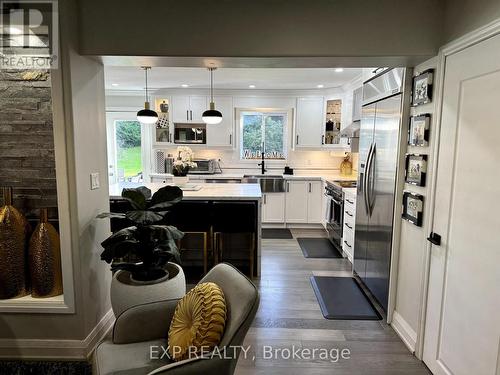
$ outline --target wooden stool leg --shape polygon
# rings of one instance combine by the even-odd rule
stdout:
[[[255,238],[255,234],[253,233],[252,232],[252,237],[250,253],[250,269],[249,276],[250,274],[250,279],[253,279],[254,273],[254,259],[256,244]]]
[[[206,275],[208,271],[208,248],[208,234],[209,233],[205,232],[203,234],[203,259],[204,275]]]

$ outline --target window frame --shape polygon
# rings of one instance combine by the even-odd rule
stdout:
[[[291,142],[289,138],[292,131],[291,131],[293,124],[293,108],[236,108],[236,120],[238,124],[237,128],[238,132],[238,145],[237,149],[239,162],[253,164],[260,159],[247,159],[243,158],[243,115],[246,114],[281,114],[285,116],[285,124],[283,128],[283,147],[284,159],[265,159],[267,163],[271,164],[284,165],[288,160]]]

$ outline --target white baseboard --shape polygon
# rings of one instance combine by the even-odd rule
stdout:
[[[416,344],[417,336],[416,332],[415,332],[401,315],[396,311],[394,310],[391,325],[392,327],[408,348],[412,353],[415,353]]]
[[[87,359],[101,340],[105,337],[114,324],[115,318],[112,310],[110,309],[84,340],[24,339],[0,339],[0,358],[7,359],[22,359],[83,360]]]

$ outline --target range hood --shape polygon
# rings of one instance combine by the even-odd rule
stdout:
[[[360,128],[360,121],[358,120],[359,121],[354,121],[349,125],[343,129],[339,132],[338,137],[343,138],[359,138]]]

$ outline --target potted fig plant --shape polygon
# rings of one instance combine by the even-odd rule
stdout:
[[[131,210],[124,213],[102,213],[96,217],[101,218],[120,218],[129,220],[133,225],[115,232],[101,244],[104,249],[101,255],[101,259],[110,264],[114,273],[111,285],[111,302],[113,310],[116,316],[132,306],[149,302],[168,299],[181,298],[186,293],[186,285],[184,273],[180,265],[180,256],[176,241],[182,238],[184,234],[173,226],[162,223],[166,215],[173,206],[182,200],[183,195],[181,189],[175,186],[164,186],[152,195],[150,190],[146,187],[126,188],[122,190],[122,197],[130,203]]]

